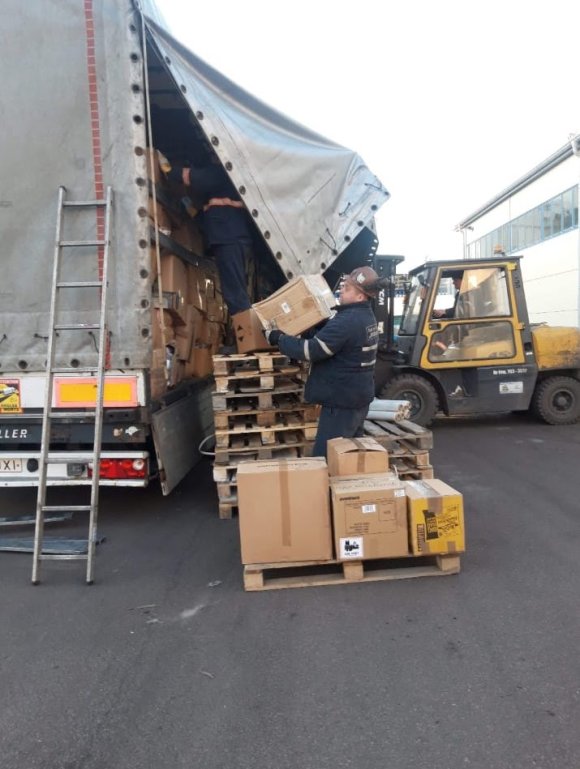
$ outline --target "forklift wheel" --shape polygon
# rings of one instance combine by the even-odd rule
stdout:
[[[428,427],[438,411],[438,400],[436,391],[429,381],[420,376],[411,374],[403,374],[391,380],[381,391],[380,397],[384,399],[399,400],[408,400],[411,404],[410,420],[419,425]]]
[[[545,422],[552,425],[559,425],[572,424],[580,421],[580,381],[572,377],[564,376],[554,376],[543,380],[535,387],[532,404],[534,412]]]

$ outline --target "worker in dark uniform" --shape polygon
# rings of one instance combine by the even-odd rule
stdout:
[[[220,279],[223,297],[231,315],[250,309],[251,304],[247,288],[245,266],[245,255],[252,241],[249,219],[244,205],[241,201],[234,185],[221,167],[215,162],[202,167],[173,167],[167,176],[172,180],[186,185],[193,201],[201,209],[198,215],[206,247],[209,253],[215,257]]]
[[[370,301],[371,297],[376,295],[377,274],[371,267],[361,267],[354,270],[344,281],[340,291],[339,305],[336,314],[311,338],[305,339],[284,334],[278,330],[268,331],[266,335],[270,343],[278,345],[281,352],[294,359],[311,361],[311,371],[305,386],[305,401],[322,405],[313,456],[326,456],[327,440],[338,437],[354,437],[363,435],[363,423],[367,415],[369,403],[374,399],[374,373],[378,344],[378,328]]]

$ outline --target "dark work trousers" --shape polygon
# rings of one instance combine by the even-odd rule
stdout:
[[[213,244],[212,249],[216,262],[220,278],[222,291],[225,302],[231,315],[247,310],[251,307],[246,283],[245,262],[245,256],[246,244],[242,242],[223,244]]]
[[[313,456],[327,457],[327,441],[333,438],[342,437],[348,438],[353,437],[361,437],[363,433],[363,424],[368,412],[368,405],[357,409],[349,409],[323,406],[321,410],[316,438],[313,450]]]

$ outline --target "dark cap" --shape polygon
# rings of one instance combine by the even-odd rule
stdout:
[[[353,285],[363,293],[370,297],[375,297],[378,292],[377,284],[379,277],[375,270],[367,266],[354,269],[345,279],[345,281]]]

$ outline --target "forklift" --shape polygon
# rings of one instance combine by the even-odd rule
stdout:
[[[519,255],[481,260],[431,261],[410,271],[406,277],[402,318],[395,338],[394,331],[395,287],[401,285],[396,270],[404,257],[373,255],[372,265],[379,275],[379,292],[375,305],[380,337],[376,374],[376,394],[378,398],[411,401],[411,421],[427,427],[438,413],[452,416],[532,410],[537,417],[552,426],[580,422],[580,329],[551,326],[543,324],[531,325],[528,316]]]

